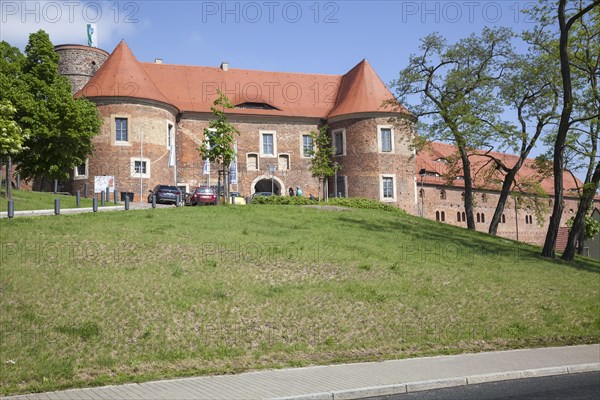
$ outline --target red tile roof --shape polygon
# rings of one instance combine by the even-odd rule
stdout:
[[[339,91],[338,98],[335,106],[328,116],[330,118],[342,115],[346,115],[354,113],[378,111],[389,112],[395,109],[399,112],[408,114],[407,110],[396,102],[397,107],[394,107],[390,104],[382,105],[386,101],[395,101],[395,99],[381,79],[377,75],[369,63],[365,60],[363,60],[346,74],[343,77]]]
[[[135,57],[125,42],[121,41],[99,70],[90,80],[74,97],[84,96],[89,97],[130,97],[157,101],[169,104],[169,100],[163,94],[154,84],[144,69]]]
[[[123,40],[92,79],[76,96],[124,96],[155,100],[173,105],[181,111],[209,112],[215,98],[217,89],[223,91],[236,106],[245,103],[265,103],[275,109],[236,108],[226,112],[237,114],[292,116],[324,118],[356,113],[393,112],[410,114],[405,108],[399,105],[393,111],[391,106],[383,107],[383,102],[395,98],[365,59],[344,75],[307,74],[248,70],[230,68],[226,72],[220,68],[166,64],[144,63],[138,61]],[[115,92],[115,86],[121,89]]]
[[[429,146],[418,153],[416,158],[417,170],[425,169],[427,173],[423,179],[424,183],[446,185],[447,181],[444,176],[450,172],[448,164],[443,161],[457,156],[457,148],[453,145],[433,141]],[[493,168],[495,164],[491,163],[486,166],[490,159],[481,155],[472,155],[470,159],[475,188],[483,189],[500,190],[503,174],[496,170],[491,176],[482,171],[488,168]],[[577,187],[581,188],[583,183],[569,172],[565,170],[563,175],[565,195],[575,196]],[[528,158],[517,174],[517,181],[522,180],[526,177],[540,176],[535,169],[535,159]],[[509,168],[515,165],[518,159],[516,155],[494,152],[488,153],[501,160]],[[542,179],[540,175],[542,188],[549,194],[554,194],[554,184],[552,176]],[[450,186],[464,187],[464,181],[455,179]],[[459,169],[453,172],[458,176],[462,176],[462,163],[458,160]],[[475,153],[484,154],[485,152],[480,150]]]

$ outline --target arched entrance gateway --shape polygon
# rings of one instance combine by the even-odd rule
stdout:
[[[266,176],[262,176],[255,179],[252,183],[251,190],[252,194],[258,192],[269,192],[273,191],[276,195],[281,195],[281,188],[284,187],[283,183],[278,177],[274,177],[272,181],[271,177]]]

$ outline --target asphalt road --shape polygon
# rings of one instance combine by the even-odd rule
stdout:
[[[600,372],[577,374],[515,380],[464,386],[398,395],[372,398],[370,400],[482,400],[596,400],[600,399]]]

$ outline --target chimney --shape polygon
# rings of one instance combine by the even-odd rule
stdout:
[[[227,62],[222,62],[220,66],[220,68],[224,71],[228,71],[229,67],[229,63]]]
[[[155,60],[155,64],[163,64],[163,59],[160,58],[156,58]]]

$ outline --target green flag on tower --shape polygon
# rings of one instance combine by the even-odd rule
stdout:
[[[96,24],[90,24],[92,23],[88,24],[87,25],[87,36],[88,46],[93,47],[97,47],[96,32]]]

